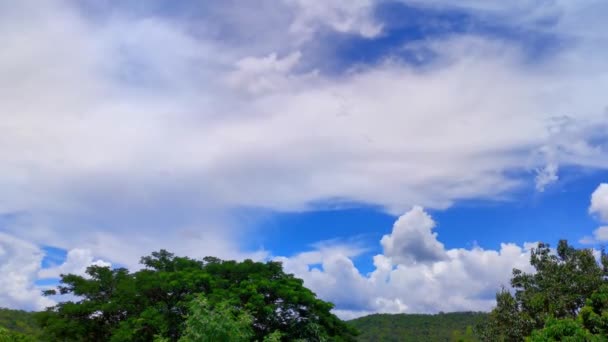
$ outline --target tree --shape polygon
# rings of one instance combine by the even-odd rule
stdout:
[[[583,326],[593,334],[600,334],[608,337],[608,284],[603,284],[600,288],[592,294],[590,298],[587,299],[586,304],[579,313],[580,320]]]
[[[608,272],[608,259],[602,251],[600,263],[596,261],[592,250],[586,249],[578,250],[568,245],[567,241],[561,240],[554,254],[548,244],[541,243],[531,251],[531,264],[535,269],[535,273],[526,273],[514,268],[511,283],[514,290],[514,295],[504,289],[497,294],[497,306],[491,313],[487,322],[480,329],[480,338],[485,341],[522,341],[536,330],[533,336],[537,339],[561,334],[565,337],[579,338],[582,330],[591,337],[593,333],[578,319],[579,313],[583,315],[581,319],[589,323],[593,322],[595,331],[606,331],[598,312],[598,307],[605,305],[604,289]],[[590,308],[583,308],[586,304]]]
[[[532,342],[560,341],[583,342],[594,342],[607,341],[605,336],[595,335],[591,333],[581,325],[579,321],[569,318],[559,320],[554,318],[549,318],[543,329],[533,331],[529,341]]]
[[[561,319],[550,318],[546,323],[544,328],[532,332],[531,341],[536,342],[555,340],[558,341],[608,341],[608,285],[604,284],[587,299],[585,305],[579,312],[576,319],[567,318]]]
[[[0,342],[33,342],[37,340],[34,337],[23,334],[5,329],[7,328],[0,327]]]
[[[62,275],[60,285],[57,290],[48,292],[76,296],[77,300],[62,302],[39,315],[39,321],[43,327],[46,335],[56,340],[79,341],[145,341],[158,340],[179,341],[188,331],[195,332],[196,323],[186,318],[207,315],[211,317],[234,317],[241,323],[245,316],[233,315],[237,312],[246,312],[251,318],[250,326],[253,340],[261,341],[270,334],[280,334],[283,341],[305,339],[311,341],[329,340],[342,341],[354,340],[355,330],[331,313],[332,304],[318,299],[314,293],[303,286],[302,280],[284,272],[281,264],[276,262],[226,261],[210,257],[200,260],[176,256],[166,251],[162,250],[140,259],[145,268],[132,274],[126,269],[112,269],[96,266],[88,267],[86,277],[74,275]],[[201,306],[201,294],[205,299],[205,304]]]
[[[14,336],[27,336],[32,338],[29,340],[37,340],[40,336],[41,331],[37,325],[33,313],[19,310],[15,310],[0,308],[0,330],[5,331],[0,333],[0,337],[2,334],[11,336],[11,338],[17,338]],[[0,341],[2,341],[1,337]]]
[[[190,312],[187,318],[183,334],[179,341],[184,342],[241,342],[250,341],[253,336],[253,327],[252,329],[253,318],[245,311],[240,311],[224,302],[217,304],[215,308],[211,308],[204,296],[200,295],[191,302],[190,307]]]

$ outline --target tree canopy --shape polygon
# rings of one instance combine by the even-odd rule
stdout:
[[[591,249],[575,249],[563,240],[558,243],[557,250],[552,250],[548,244],[541,243],[531,251],[531,265],[535,268],[535,273],[526,273],[514,268],[511,283],[514,294],[504,289],[497,294],[497,307],[490,313],[488,321],[480,327],[479,332],[483,341],[588,341],[606,341],[608,334],[608,256],[602,251],[598,261]]]
[[[175,256],[164,249],[141,259],[144,269],[131,273],[126,268],[111,269],[106,267],[92,266],[87,269],[86,276],[62,275],[60,284],[56,290],[47,291],[48,295],[56,294],[69,295],[75,299],[60,303],[40,314],[38,318],[46,336],[53,340],[76,341],[189,341],[187,337],[201,332],[201,326],[187,317],[205,317],[230,327],[232,336],[246,336],[246,340],[261,341],[269,336],[286,341],[301,339],[309,341],[353,341],[356,331],[331,313],[332,304],[318,299],[314,293],[303,286],[303,281],[283,271],[279,262],[225,261],[211,257],[198,260]],[[219,333],[208,329],[206,333]]]
[[[2,338],[9,339],[5,336],[9,336],[16,339],[19,336],[30,336],[33,340],[39,336],[41,332],[36,322],[32,312],[28,312],[19,310],[13,310],[0,308],[0,335],[5,337],[0,337],[0,342],[4,342]]]

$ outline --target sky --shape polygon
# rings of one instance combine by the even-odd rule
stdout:
[[[535,243],[568,239],[574,246],[598,249],[608,241],[608,25],[608,2],[601,0],[336,0],[168,1],[25,0],[0,2],[0,259],[0,306],[37,311],[59,300],[41,296],[41,290],[56,284],[61,273],[81,274],[91,264],[139,269],[139,258],[161,248],[183,256],[282,261],[286,271],[296,275],[321,298],[335,303],[335,313],[346,319],[376,312],[426,313],[492,309],[495,292],[508,284],[513,267],[532,272],[528,256]]]

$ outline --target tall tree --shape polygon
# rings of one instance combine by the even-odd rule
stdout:
[[[56,291],[47,292],[75,296],[76,300],[63,302],[41,314],[39,320],[47,335],[57,340],[78,341],[150,341],[156,338],[165,338],[171,341],[178,341],[187,327],[186,318],[193,310],[191,302],[203,294],[207,304],[213,308],[229,307],[233,310],[247,312],[251,317],[252,340],[262,340],[270,334],[280,335],[284,341],[300,339],[315,341],[325,340],[346,341],[354,340],[355,330],[331,313],[332,304],[318,299],[314,293],[303,286],[302,280],[284,272],[281,264],[276,262],[224,261],[213,257],[199,260],[175,256],[167,251],[161,250],[141,259],[145,269],[132,273],[125,269],[112,269],[95,266],[89,267],[85,277],[74,275],[62,275],[61,284]]]
[[[479,330],[483,341],[522,341],[536,330],[547,329],[545,333],[552,334],[562,328],[570,332],[580,312],[586,312],[590,320],[598,310],[582,309],[590,299],[594,303],[601,302],[604,298],[601,289],[605,286],[608,273],[608,259],[602,251],[599,264],[591,249],[575,249],[562,239],[554,252],[549,245],[541,243],[531,251],[531,264],[535,269],[535,273],[526,273],[514,268],[511,283],[514,290],[514,295],[505,290],[497,294],[497,306],[491,313],[488,320]]]

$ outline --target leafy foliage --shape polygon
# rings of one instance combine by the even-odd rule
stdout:
[[[0,327],[0,342],[34,342],[38,340],[35,337],[6,329],[7,328]]]
[[[2,338],[7,339],[9,335],[14,339],[21,337],[29,336],[33,339],[35,339],[40,335],[41,331],[36,322],[34,317],[34,313],[18,310],[13,310],[0,308],[0,328],[2,331],[0,334],[0,342],[3,342]]]
[[[217,304],[215,308],[211,308],[203,296],[199,296],[192,301],[190,305],[190,312],[186,321],[186,325],[182,336],[179,342],[206,342],[229,341],[239,342],[244,341],[250,341],[253,335],[252,323],[253,319],[247,312],[239,310],[230,306],[224,302]]]
[[[467,342],[472,341],[477,341],[472,328],[484,320],[488,315],[484,313],[468,312],[463,312],[459,313],[442,313],[435,315],[411,314],[376,314],[362,317],[348,322],[362,332],[358,339],[360,341],[439,341]]]
[[[497,294],[497,306],[490,314],[488,321],[480,327],[480,336],[483,341],[523,341],[529,338],[533,341],[557,341],[561,340],[582,341],[604,341],[603,337],[608,331],[608,290],[606,281],[608,274],[608,257],[602,252],[600,264],[597,262],[591,250],[585,249],[578,250],[568,245],[567,241],[561,240],[554,254],[547,244],[540,244],[531,252],[531,264],[537,272],[530,274],[514,269],[511,284],[515,291],[514,295],[504,289]]]
[[[181,337],[187,339],[200,333],[211,334],[210,327],[203,328],[196,320],[204,318],[217,325],[214,329],[235,328],[231,333],[259,341],[272,334],[280,334],[282,341],[304,339],[311,341],[329,340],[342,341],[354,340],[356,331],[331,313],[332,304],[318,299],[314,293],[303,286],[303,282],[292,275],[284,273],[281,264],[276,262],[224,261],[210,257],[200,260],[176,256],[163,250],[141,259],[145,268],[132,274],[124,268],[116,269],[94,266],[88,268],[86,277],[63,274],[59,288],[46,294],[60,293],[75,296],[79,300],[63,302],[42,313],[38,317],[46,335],[54,340],[77,341],[146,341],[159,340],[178,341]],[[246,321],[249,326],[250,336],[243,327]],[[222,321],[230,316],[236,320]]]

